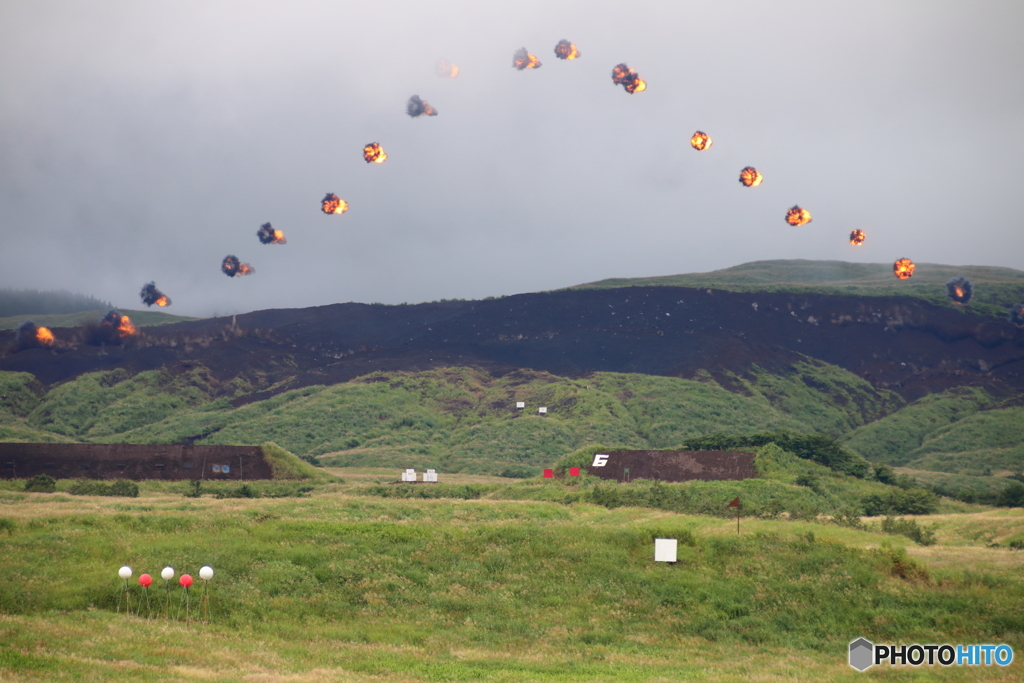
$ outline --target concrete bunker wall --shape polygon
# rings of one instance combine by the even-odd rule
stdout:
[[[596,464],[603,460],[595,456],[587,470],[588,474],[606,479],[613,479],[621,482],[643,479],[671,482],[693,481],[740,480],[755,477],[754,460],[755,454],[751,452],[729,451],[617,450],[607,452],[603,465]]]
[[[174,445],[97,444],[18,443],[0,443],[0,478],[27,478],[40,474],[47,474],[56,479],[79,478],[97,479],[164,480],[255,480],[272,478],[272,471],[259,446],[196,446]]]

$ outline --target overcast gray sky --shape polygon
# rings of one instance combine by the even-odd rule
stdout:
[[[151,279],[174,300],[170,313],[199,316],[350,301],[397,303],[521,293],[603,279],[707,271],[760,259],[796,258],[883,262],[906,256],[915,261],[1024,268],[1021,189],[1024,143],[1024,3],[964,1],[654,2],[419,2],[5,0],[0,9],[0,286],[74,290],[138,309],[140,287]],[[632,96],[611,82],[611,68],[622,61],[637,70],[649,88]],[[254,276],[230,279],[218,269],[229,252],[256,267]],[[404,102],[416,93],[440,111],[437,117],[410,119]],[[525,45],[544,65],[524,73],[511,68],[513,51]],[[326,217],[318,204],[327,191],[351,202],[348,214]],[[288,245],[261,245],[254,233],[266,221],[286,233]],[[813,223],[796,229],[783,221],[793,203],[812,211]],[[361,148],[378,140],[390,156],[382,166],[363,162]],[[749,164],[765,175],[760,188],[742,188],[736,177]],[[581,58],[565,63],[552,50],[564,37],[579,46]],[[688,145],[697,128],[713,136],[713,148],[699,154]],[[438,78],[433,67],[441,57],[460,66],[457,79]],[[853,228],[865,229],[868,242],[858,250],[846,241]]]

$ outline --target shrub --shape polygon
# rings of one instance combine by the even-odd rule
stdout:
[[[138,497],[139,493],[139,486],[134,482],[126,480],[117,480],[109,486],[109,492],[103,495],[126,497]]]
[[[816,476],[808,474],[800,474],[795,480],[796,485],[808,488],[818,493],[821,493],[819,480]]]
[[[998,499],[997,505],[1001,507],[1024,507],[1024,485],[1015,481],[1003,490]]]
[[[863,498],[864,514],[869,516],[892,515],[917,515],[932,514],[938,509],[939,499],[937,495],[925,489],[915,488],[906,489],[896,488],[881,494],[872,494]]]
[[[881,483],[889,485],[895,485],[896,481],[895,477],[896,477],[894,470],[887,465],[881,464],[883,465],[876,465],[874,469],[874,478]]]
[[[530,478],[536,475],[536,470],[524,467],[512,467],[504,469],[497,475],[501,477],[520,479]]]
[[[202,481],[198,479],[194,479],[189,481],[186,492],[184,494],[185,497],[198,498],[202,496]]]
[[[53,493],[56,489],[56,480],[51,476],[44,474],[39,474],[25,481],[24,491],[29,492],[34,492]]]
[[[845,508],[831,517],[829,521],[837,525],[844,527],[863,530],[866,527],[861,519],[859,510],[852,508]]]
[[[0,517],[0,531],[6,531],[8,535],[13,535],[16,525],[15,521],[9,518],[4,517]]]
[[[785,507],[783,502],[777,499],[771,499],[764,505],[755,511],[754,515],[759,518],[766,519],[778,519],[785,510]]]
[[[902,535],[910,538],[920,545],[928,546],[936,544],[935,526],[929,527],[922,527],[914,520],[910,520],[890,516],[886,516],[881,523],[881,531],[888,534],[895,535]]]
[[[890,575],[910,580],[921,580],[926,582],[930,580],[930,575],[926,567],[909,557],[903,548],[894,548],[887,541],[883,541],[880,548],[871,551],[881,562],[884,568]]]

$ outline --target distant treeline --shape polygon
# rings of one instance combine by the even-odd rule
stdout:
[[[93,297],[74,293],[64,290],[49,291],[27,290],[19,290],[0,288],[0,318],[23,315],[66,314],[92,310],[113,308],[112,304]]]

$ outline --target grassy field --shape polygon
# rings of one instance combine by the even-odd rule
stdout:
[[[327,470],[343,480],[320,484],[300,498],[186,498],[186,483],[143,483],[139,499],[20,493],[12,483],[0,492],[0,680],[9,681],[609,681],[750,680],[851,681],[867,675],[896,680],[1021,680],[1022,665],[855,671],[846,664],[846,643],[861,636],[877,642],[1009,643],[1018,654],[1024,642],[1024,553],[1005,548],[1006,540],[1024,536],[1024,510],[992,510],[925,517],[937,530],[938,544],[922,548],[905,538],[815,522],[744,518],[739,536],[733,519],[638,508],[532,500],[382,498],[369,492],[396,477],[394,469]],[[206,620],[200,606],[186,622],[180,587],[172,588],[169,611],[161,578],[151,588],[149,611],[138,583],[131,582],[130,605],[142,605],[142,615],[125,615],[117,569],[124,564],[157,577],[164,565],[195,575],[202,564],[214,566]],[[681,562],[672,566],[652,562],[654,537],[679,538]],[[442,474],[442,487],[510,487],[504,478]],[[547,497],[565,499],[585,484],[528,480],[514,486],[550,489]],[[190,599],[201,606],[202,586],[195,585]],[[733,495],[724,481],[717,497]]]
[[[0,329],[17,329],[19,325],[27,319],[31,320],[39,326],[54,328],[69,328],[82,326],[91,323],[97,323],[108,313],[109,309],[103,309],[64,314],[19,315],[0,318]],[[127,315],[136,326],[154,326],[198,319],[192,317],[180,316],[153,310],[142,310],[116,309],[123,315]]]

